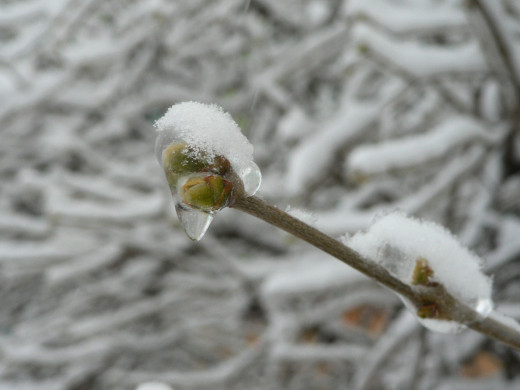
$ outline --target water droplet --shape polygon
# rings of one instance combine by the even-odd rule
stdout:
[[[475,309],[478,313],[484,317],[486,317],[492,312],[493,308],[493,303],[491,299],[489,298],[480,298],[477,302]]]
[[[189,238],[195,241],[199,241],[203,237],[207,230],[214,216],[214,213],[209,213],[197,210],[189,209],[185,208],[181,203],[176,203],[176,209],[177,215],[181,224]]]
[[[248,165],[243,168],[240,173],[240,176],[242,180],[245,192],[250,196],[254,195],[260,187],[261,183],[261,172],[259,168],[255,163],[251,161]]]

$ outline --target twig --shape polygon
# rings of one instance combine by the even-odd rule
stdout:
[[[433,287],[413,286],[407,284],[393,276],[384,268],[372,261],[365,259],[362,255],[333,238],[310,226],[259,198],[254,197],[239,197],[232,207],[261,219],[303,240],[333,256],[362,273],[401,295],[418,307],[434,304],[442,314],[443,318],[463,324],[472,329],[520,350],[520,332],[505,324],[490,317],[484,317],[452,296],[442,285]]]
[[[493,17],[492,12],[490,11],[482,0],[472,0],[471,4],[476,6],[488,28],[498,51],[503,59],[511,80],[514,84],[515,94],[518,100],[520,97],[520,77],[517,73],[510,49],[504,37],[497,21]]]

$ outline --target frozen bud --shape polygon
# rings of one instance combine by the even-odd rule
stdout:
[[[156,131],[156,156],[164,171],[175,203],[175,208],[181,224],[190,238],[197,240],[201,239],[217,211],[232,204],[235,199],[254,195],[260,186],[261,173],[253,158],[253,148],[229,113],[224,112],[221,107],[194,102],[184,102],[173,105],[164,116],[155,123]]]
[[[195,153],[194,149],[188,146],[187,144],[179,142],[174,142],[165,149],[163,153],[163,167],[167,172],[179,175],[202,171],[209,163],[203,154]]]
[[[232,198],[233,186],[231,182],[226,180],[218,175],[198,175],[189,178],[184,184],[181,189],[181,196],[183,203],[194,209],[205,211],[215,211],[223,208],[229,205]]]
[[[426,288],[442,287],[455,299],[479,313],[483,317],[488,316],[492,309],[491,290],[491,281],[481,270],[481,259],[466,248],[446,229],[432,222],[409,217],[400,212],[392,212],[378,218],[366,232],[359,232],[344,242],[367,258],[372,259],[401,281],[420,291]],[[408,308],[418,317],[420,322],[430,329],[444,333],[461,331],[462,325],[448,320],[442,312],[441,302],[423,302],[417,306],[403,299]]]
[[[187,145],[186,143],[178,142],[173,142],[164,150],[162,158],[163,166],[169,185],[172,190],[176,189],[178,181],[182,177],[193,173],[208,172],[224,175],[230,170],[230,162],[224,156],[216,156],[211,158],[205,153]]]
[[[428,262],[425,258],[421,257],[416,260],[416,264],[413,272],[412,279],[412,284],[417,285],[427,286],[431,286],[435,284],[435,282],[432,282],[431,279],[433,277],[434,273]]]

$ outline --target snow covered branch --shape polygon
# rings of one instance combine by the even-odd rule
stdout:
[[[415,287],[405,283],[395,277],[383,267],[371,260],[364,257],[347,246],[275,207],[256,197],[244,197],[238,199],[232,207],[252,215],[284,230],[328,253],[404,297],[412,303],[418,309],[428,307],[441,314],[441,319],[456,322],[464,325],[515,348],[520,349],[520,326],[514,321],[506,320],[501,322],[498,316],[488,317],[471,308],[457,299],[441,284]],[[428,313],[427,318],[435,319],[437,314]],[[454,277],[464,278],[460,274]],[[428,237],[423,237],[426,242]]]

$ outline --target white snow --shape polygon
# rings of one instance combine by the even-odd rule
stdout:
[[[458,146],[471,141],[489,140],[489,137],[478,122],[464,117],[452,117],[447,119],[438,126],[427,133],[391,140],[376,144],[367,144],[359,146],[349,154],[347,162],[349,173],[375,174],[393,170],[413,167],[441,157]]]
[[[369,259],[379,263],[404,282],[410,283],[417,258],[421,257],[426,259],[433,270],[435,280],[441,283],[454,296],[469,306],[480,309],[483,315],[487,315],[491,309],[491,280],[483,274],[480,267],[481,261],[477,256],[461,245],[457,239],[443,227],[432,222],[424,221],[407,216],[400,212],[392,212],[377,219],[366,232],[360,232],[349,238],[344,239],[345,244],[351,247]]]
[[[172,388],[168,385],[164,383],[160,382],[147,382],[142,384],[141,384],[135,389],[138,390],[172,390]]]
[[[347,15],[364,16],[382,25],[388,29],[396,33],[425,33],[435,31],[444,31],[447,29],[458,29],[465,24],[465,16],[463,11],[447,4],[437,3],[433,6],[421,2],[417,2],[410,4],[403,4],[386,0],[352,0],[345,3],[344,11]]]
[[[398,40],[382,33],[373,28],[363,25],[356,28],[354,32],[354,38],[359,45],[364,45],[382,57],[390,64],[397,66],[411,76],[428,78],[445,73],[482,72],[486,70],[486,65],[478,44],[472,42],[453,46],[445,46],[421,44],[415,41]]]
[[[388,83],[382,93],[382,101],[375,104],[368,104],[356,101],[347,92],[342,103],[332,117],[324,123],[321,129],[313,133],[294,149],[288,157],[288,165],[285,180],[285,187],[290,195],[295,195],[309,186],[309,182],[317,181],[319,177],[333,161],[336,153],[341,149],[364,133],[387,102],[395,96],[401,88],[401,83]]]
[[[156,121],[155,125],[157,132],[157,147],[158,159],[162,162],[162,152],[167,145],[176,140],[181,140],[205,153],[211,158],[219,155],[224,156],[229,160],[233,168],[243,180],[245,175],[256,165],[253,159],[253,147],[242,133],[239,127],[229,113],[225,112],[220,106],[213,104],[205,104],[191,101],[176,104],[171,107],[162,118]]]

